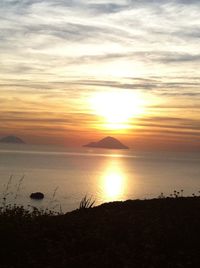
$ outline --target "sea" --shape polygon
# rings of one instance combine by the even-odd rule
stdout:
[[[122,201],[130,199],[146,199],[179,195],[180,196],[196,196],[200,195],[200,153],[168,152],[143,152],[132,150],[113,150],[89,148],[73,148],[53,146],[29,145],[25,144],[0,144],[0,205],[16,204],[31,208],[36,207],[44,210],[49,209],[55,211],[64,213],[79,208],[81,200],[85,197],[91,200],[91,202],[95,201],[94,205],[99,205],[106,202],[118,201]],[[32,200],[29,195],[34,192],[40,192],[44,193],[44,200]]]

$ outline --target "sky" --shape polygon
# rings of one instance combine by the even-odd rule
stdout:
[[[118,138],[130,147],[139,149],[194,150],[200,150],[200,15],[200,1],[190,0],[159,1],[151,0],[21,0],[0,0],[0,137],[12,134],[19,136],[29,143],[42,144],[57,144],[71,146],[79,146],[87,142],[99,139],[109,135]],[[119,122],[122,127],[116,127],[112,124],[108,124],[108,107],[118,115],[127,108],[127,98],[123,98],[124,93],[132,101],[133,110],[124,122]],[[107,111],[105,116],[105,104]]]

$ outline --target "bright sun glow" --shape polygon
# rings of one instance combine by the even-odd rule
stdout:
[[[114,159],[112,159],[108,164],[108,165],[105,169],[104,173],[101,178],[101,186],[103,190],[104,201],[118,200],[122,200],[126,191],[126,182],[127,184],[126,178],[123,171],[123,166],[118,158]]]
[[[96,114],[104,118],[104,121],[106,128],[115,129],[125,129],[130,127],[129,123],[131,119],[139,116],[144,113],[144,100],[141,95],[137,92],[125,91],[98,92],[94,95],[91,100],[92,109],[94,110]]]
[[[107,198],[110,199],[116,199],[121,196],[121,195],[123,191],[123,178],[120,173],[114,172],[110,172],[112,173],[108,173],[105,177],[105,193]]]

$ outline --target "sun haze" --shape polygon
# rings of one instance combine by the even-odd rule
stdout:
[[[0,12],[0,59],[1,63],[0,74],[0,117],[1,131],[0,136],[14,134],[25,139],[30,143],[45,144],[61,144],[79,146],[92,140],[115,134],[122,135],[124,140],[129,147],[135,146],[146,149],[170,149],[199,150],[200,146],[199,114],[200,100],[200,74],[199,61],[200,47],[197,41],[199,40],[200,8],[200,1],[185,1],[181,0],[167,1],[151,1],[105,0],[101,1],[81,0],[71,1],[55,0],[29,1],[2,1]]]
[[[145,113],[144,106],[144,100],[140,94],[136,92],[129,91],[123,90],[125,91],[119,91],[99,92],[93,95],[90,100],[92,108],[95,114],[101,117],[102,128],[113,129],[125,129],[131,127],[131,120],[139,116],[141,116]]]

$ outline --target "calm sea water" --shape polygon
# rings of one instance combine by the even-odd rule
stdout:
[[[34,206],[59,210],[61,204],[63,212],[78,208],[81,199],[86,195],[95,199],[97,205],[101,203],[115,200],[140,199],[156,197],[162,192],[166,195],[172,194],[175,190],[184,190],[184,195],[199,194],[200,186],[200,153],[166,153],[135,152],[131,150],[126,151],[80,148],[79,149],[41,146],[19,145],[12,145],[0,144],[0,197],[2,203],[2,199],[6,194],[7,202]],[[40,191],[45,194],[45,198],[41,201],[32,201],[29,197],[31,192]],[[7,182],[12,174],[12,179],[10,184]],[[24,177],[20,182],[23,175]]]

